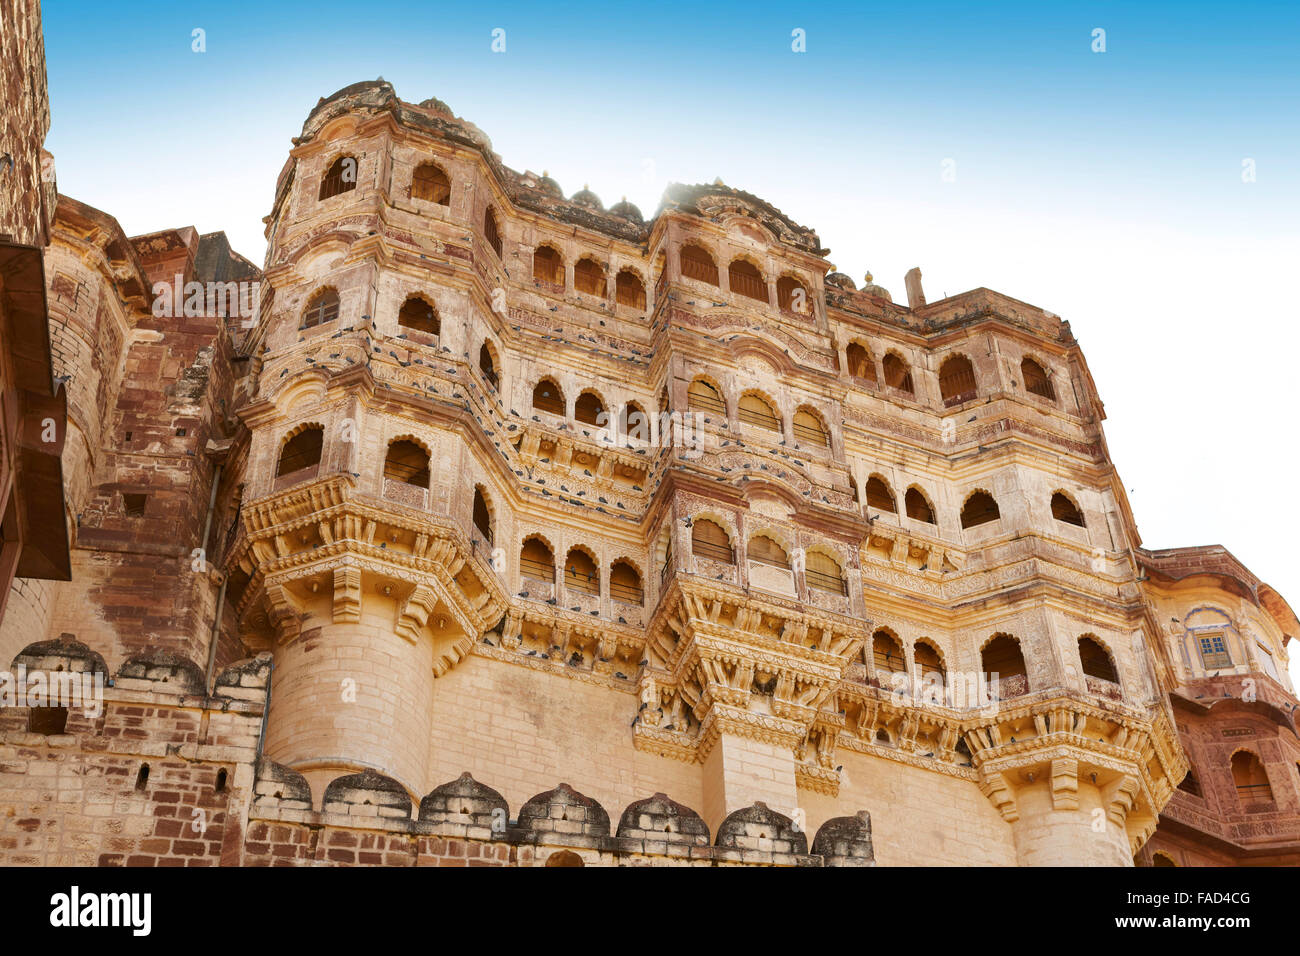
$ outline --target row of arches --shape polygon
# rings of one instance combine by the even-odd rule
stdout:
[[[864,490],[859,491],[856,479],[850,476],[850,484],[856,501],[881,512],[895,514],[899,512],[897,496],[887,480],[876,472],[868,477]],[[990,493],[978,488],[967,496],[961,511],[961,527],[965,529],[1000,519],[1000,510],[996,501]],[[926,494],[915,484],[905,491],[903,498],[903,512],[909,518],[930,524],[936,524],[935,509]],[[1063,491],[1056,491],[1051,495],[1050,508],[1054,520],[1079,527],[1086,527],[1085,519],[1079,505]]]
[[[1019,640],[1010,634],[997,633],[981,648],[981,669],[985,675],[997,674],[1002,688],[1015,691],[1003,696],[1016,696],[1027,692],[1027,669]],[[1113,657],[1101,641],[1090,633],[1077,638],[1077,650],[1084,675],[1118,685],[1119,678]],[[872,634],[871,657],[877,676],[905,673],[907,669],[906,658],[901,640],[890,628],[879,628]],[[934,644],[923,637],[913,642],[913,664],[921,675],[937,674],[942,682],[946,682],[947,674],[942,653]]]
[[[542,283],[561,290],[566,287],[566,267],[561,253],[551,245],[542,244],[533,251],[533,278],[536,283]],[[607,280],[605,267],[592,256],[583,256],[574,264],[574,286],[577,291],[604,299],[607,294]],[[615,275],[615,300],[618,304],[644,310],[647,303],[645,283],[640,274],[628,267],[624,267]]]
[[[771,305],[768,282],[759,266],[741,255],[731,261],[727,269],[729,290],[735,294]],[[679,262],[682,276],[716,287],[720,287],[720,272],[714,256],[701,244],[689,241],[679,249]],[[775,290],[778,308],[783,312],[806,315],[810,313],[811,303],[808,291],[800,281],[791,276],[784,275],[777,278]]]
[[[736,564],[736,553],[727,530],[718,522],[705,518],[697,518],[692,521],[692,553],[697,556],[727,564]],[[805,551],[803,567],[807,587],[841,595],[847,595],[847,584],[840,564],[833,556],[819,549]],[[745,551],[747,560],[788,571],[794,571],[790,554],[775,538],[761,531],[749,536]]]
[[[742,393],[736,403],[736,417],[740,422],[778,434],[782,433],[782,421],[772,402],[758,390],[751,389]],[[800,443],[819,447],[830,447],[829,430],[820,413],[807,403],[796,407],[791,420],[793,437]],[[687,396],[688,410],[705,414],[728,416],[728,405],[721,387],[703,376],[698,376],[688,385]]]
[[[408,191],[410,199],[450,206],[451,180],[445,170],[435,162],[427,161],[414,168]],[[728,287],[733,293],[769,304],[768,285],[760,267],[745,257],[738,257],[728,265]],[[693,242],[680,247],[679,253],[682,275],[718,287],[719,271],[713,255],[701,243]],[[356,188],[358,165],[356,157],[346,155],[335,158],[322,177],[317,198],[322,201]],[[535,249],[533,255],[533,280],[561,287],[565,286],[563,257],[552,245],[542,244]],[[780,276],[776,283],[777,304],[782,311],[807,315],[811,309],[808,291],[801,282],[790,276]],[[574,266],[574,285],[577,291],[602,298],[606,295],[604,267],[592,257],[584,256]],[[616,301],[620,304],[643,310],[647,307],[645,280],[635,270],[624,268],[616,274]],[[500,259],[502,255],[501,235],[496,212],[489,206],[484,210],[483,237]]]
[[[914,396],[915,390],[911,367],[899,353],[891,350],[883,356],[878,374],[875,358],[863,343],[854,341],[847,346],[845,356],[850,376],[859,381],[874,386],[882,383],[891,389]],[[979,383],[974,365],[967,356],[958,353],[946,357],[939,368],[939,382],[941,398],[946,406],[957,405],[977,397],[979,390]],[[1045,367],[1034,358],[1026,356],[1022,359],[1020,368],[1023,387],[1027,392],[1052,402],[1056,402],[1056,394]]]
[[[435,337],[441,335],[441,320],[436,305],[424,294],[414,293],[407,296],[398,310],[397,321],[399,329],[416,332]],[[330,323],[338,319],[340,312],[340,302],[338,292],[332,287],[325,287],[314,293],[303,310],[299,328],[306,329]],[[494,389],[499,387],[498,359],[491,344],[485,339],[481,345],[478,357],[479,370]]]
[[[599,565],[595,557],[588,549],[579,545],[571,548],[565,558],[563,568],[563,584],[567,591],[600,596],[603,590]],[[521,577],[551,584],[556,583],[556,566],[554,550],[540,535],[529,535],[521,546],[519,562]],[[631,561],[624,557],[611,563],[609,570],[608,590],[610,598],[627,604],[644,605],[644,592],[641,573]]]
[[[976,489],[969,494],[963,504],[960,515],[961,528],[966,529],[1001,519],[1000,509],[994,497],[984,489]],[[895,493],[884,478],[876,473],[868,477],[864,491],[859,492],[855,478],[849,480],[856,500],[861,502],[864,496],[867,506],[883,512],[898,514],[898,505]],[[905,492],[903,498],[903,509],[908,518],[932,525],[937,524],[935,509],[927,495],[917,485],[912,485]]]
[[[445,171],[436,163],[424,162],[414,169],[408,191],[409,198],[446,206],[450,205],[451,181]],[[336,158],[323,174],[318,191],[318,201],[322,201],[355,189],[357,184],[358,160],[349,154]]]

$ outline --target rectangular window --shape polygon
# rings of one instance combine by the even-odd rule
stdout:
[[[1207,669],[1225,668],[1233,666],[1222,633],[1199,637],[1198,639],[1203,665]]]

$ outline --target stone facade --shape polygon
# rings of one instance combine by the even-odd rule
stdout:
[[[723,184],[670,187],[654,217],[504,166],[485,135],[438,100],[407,104],[382,80],[346,87],[312,110],[277,182],[262,270],[232,253],[222,236],[182,228],[129,239],[110,216],[61,196],[45,259],[56,370],[70,377],[64,467],[74,530],[71,582],[18,582],[0,633],[0,658],[33,672],[101,675],[103,710],[0,708],[0,863],[115,865],[1126,865],[1177,852],[1185,863],[1233,860],[1228,845],[1258,844],[1280,861],[1300,804],[1285,645],[1298,626],[1285,603],[1218,548],[1187,556],[1145,551],[1104,442],[1102,406],[1068,322],[986,288],[926,303],[919,269],[907,275],[908,305],[834,271],[816,234],[763,200]],[[1271,784],[1272,810],[1243,812],[1218,771],[1236,759],[1207,727],[1251,728]],[[173,290],[242,280],[259,286],[258,311],[245,319],[203,297],[189,310]],[[1241,636],[1228,664],[1208,674],[1184,648],[1211,629]],[[1211,797],[1186,807],[1189,760]]]

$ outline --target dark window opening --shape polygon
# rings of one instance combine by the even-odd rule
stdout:
[[[963,529],[976,526],[998,520],[1001,515],[996,501],[987,492],[979,491],[974,494],[966,501],[961,513],[961,525]]]
[[[735,559],[728,534],[719,524],[707,519],[698,519],[693,522],[692,531],[692,553],[698,556],[734,565]]]
[[[430,480],[429,455],[423,448],[414,441],[403,439],[391,443],[388,447],[384,468],[384,478],[428,489]]]
[[[305,329],[326,324],[334,321],[339,317],[340,305],[339,297],[336,291],[332,289],[325,289],[317,293],[309,302],[303,314],[301,328]]]
[[[321,427],[306,428],[289,439],[282,449],[275,476],[281,477],[319,464],[322,453],[324,432]]]
[[[433,163],[426,163],[421,165],[414,171],[411,189],[411,198],[433,202],[440,205],[449,205],[451,190],[450,180],[445,172]]]
[[[413,330],[436,336],[440,334],[440,321],[434,306],[419,296],[412,296],[407,298],[399,310],[398,319],[399,327]]]
[[[331,165],[322,179],[317,200],[324,200],[356,188],[358,167],[357,160],[353,157],[347,156],[338,158]]]

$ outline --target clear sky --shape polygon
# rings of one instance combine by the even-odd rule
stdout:
[[[834,264],[860,283],[866,269],[903,301],[903,272],[920,265],[930,300],[985,285],[1055,312],[1072,323],[1106,405],[1108,438],[1147,547],[1222,543],[1300,609],[1300,571],[1293,553],[1300,526],[1294,493],[1300,300],[1291,290],[1300,256],[1300,3],[1004,3],[990,10],[972,4],[572,3],[289,2],[96,2],[45,0],[43,10],[53,125],[48,139],[62,192],[116,215],[129,235],[183,225],[226,231],[237,250],[260,264],[265,247],[261,223],[291,142],[317,99],[355,81],[384,76],[408,102],[436,96],[488,133],[507,166],[549,172],[569,194],[587,184],[609,205],[625,195],[651,215],[667,181],[723,181],[758,194],[820,234]],[[505,52],[492,52],[492,30],[505,30]],[[795,29],[805,31],[806,53],[791,50]],[[192,51],[195,28],[205,30],[206,52]]]

